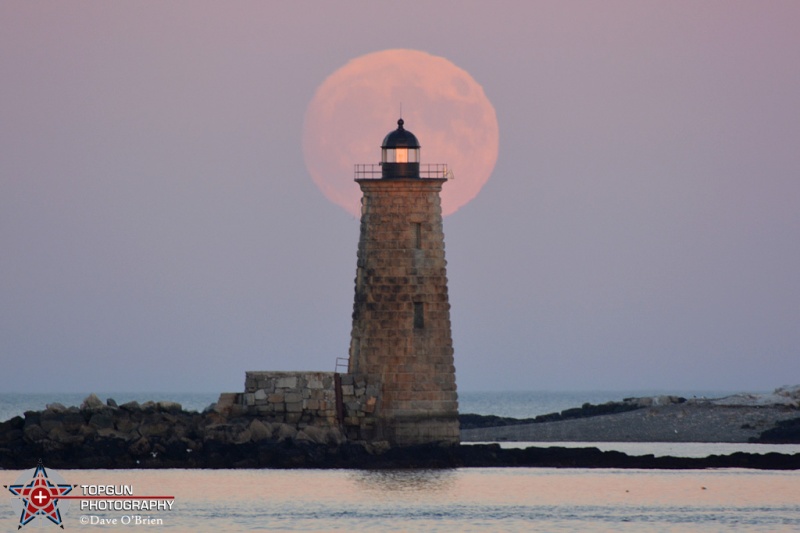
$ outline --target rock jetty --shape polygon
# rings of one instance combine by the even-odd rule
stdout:
[[[800,469],[800,454],[736,454],[703,458],[631,456],[618,452],[603,452],[595,448],[535,447],[523,449],[504,449],[496,444],[462,445],[431,445],[391,447],[387,444],[348,441],[338,428],[264,422],[236,405],[214,405],[202,412],[186,411],[175,402],[131,402],[120,405],[110,398],[105,402],[90,394],[79,408],[50,403],[44,411],[30,411],[0,424],[0,469],[25,469],[41,460],[50,468],[115,469],[158,468],[441,468],[464,467],[549,467],[690,469],[730,467],[768,469]],[[626,413],[568,420],[559,423],[596,419],[606,416],[625,416]]]
[[[240,406],[227,406],[221,410],[213,406],[201,413],[183,410],[180,404],[172,402],[131,402],[119,405],[111,398],[104,402],[92,393],[79,407],[66,407],[60,404],[49,404],[44,411],[30,411],[0,424],[0,468],[23,468],[41,458],[52,467],[73,468],[200,467],[233,467],[252,464],[252,458],[241,452],[254,443],[264,443],[277,449],[299,447],[306,445],[336,449],[346,442],[339,429],[310,426],[300,429],[290,424],[271,424],[245,414]]]

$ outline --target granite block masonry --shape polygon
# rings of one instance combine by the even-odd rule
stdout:
[[[376,421],[374,416],[381,389],[376,385],[367,385],[365,378],[346,374],[337,374],[333,372],[285,372],[247,371],[245,382],[245,392],[240,394],[223,394],[217,404],[218,409],[241,407],[246,414],[253,415],[266,422],[273,423],[290,424],[301,430],[310,426],[343,429],[347,438],[353,441],[370,440]]]
[[[241,402],[248,414],[258,415],[271,422],[294,424],[298,426],[311,425],[320,425],[335,426],[337,422],[336,401],[336,392],[334,386],[334,372],[270,372],[248,371],[245,380],[245,391]]]
[[[382,392],[376,410],[377,420],[372,428],[364,428],[366,439],[386,440],[394,444],[405,445],[436,441],[458,442],[457,399],[444,249],[444,242],[439,195],[444,180],[430,179],[376,180],[358,180],[363,192],[361,234],[359,243],[349,372],[364,379],[365,383],[379,385]]]

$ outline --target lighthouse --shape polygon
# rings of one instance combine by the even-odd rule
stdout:
[[[360,428],[362,440],[383,441],[400,446],[431,443],[459,443],[458,409],[440,194],[449,174],[445,164],[420,164],[420,145],[415,135],[406,129],[402,117],[395,129],[386,135],[381,146],[381,164],[356,164],[355,180],[363,191],[348,372],[356,380],[377,393],[371,417]]]

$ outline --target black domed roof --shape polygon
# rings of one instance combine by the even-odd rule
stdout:
[[[415,135],[403,128],[404,122],[402,118],[397,121],[398,128],[385,136],[381,148],[388,148],[404,147],[408,148],[419,148],[420,145]]]

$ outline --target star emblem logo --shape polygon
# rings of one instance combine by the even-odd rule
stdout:
[[[59,498],[70,493],[76,485],[68,484],[54,472],[50,477],[40,461],[35,469],[26,472],[19,477],[16,484],[4,486],[16,497],[16,502],[11,501],[16,511],[20,512],[20,516],[18,529],[32,521],[37,517],[46,518],[63,529]]]

